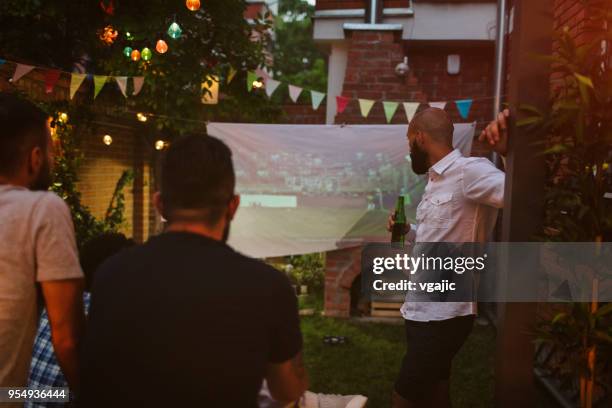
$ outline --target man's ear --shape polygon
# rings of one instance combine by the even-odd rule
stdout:
[[[163,217],[164,212],[163,209],[163,204],[161,195],[162,194],[158,191],[154,193],[152,198],[154,206],[160,215]]]
[[[233,219],[237,211],[240,204],[240,195],[236,194],[232,198],[229,203],[229,214],[230,220],[234,220]]]
[[[28,175],[36,177],[40,171],[40,170],[43,165],[45,159],[43,150],[38,146],[34,146],[27,157],[27,167]]]

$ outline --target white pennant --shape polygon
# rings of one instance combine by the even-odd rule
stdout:
[[[265,81],[265,91],[268,97],[272,97],[271,96],[275,91],[280,84],[280,81],[275,80],[271,78],[267,78]]]
[[[428,103],[430,107],[434,108],[438,108],[444,110],[446,106],[447,102],[446,101],[443,101],[439,102],[430,102]]]
[[[289,94],[291,99],[294,103],[297,102],[298,99],[302,91],[302,89],[303,88],[292,85],[288,85],[289,90]]]
[[[420,104],[417,102],[404,102],[403,104],[407,120],[409,123],[416,112]]]
[[[137,95],[141,90],[143,86],[144,82],[144,77],[140,76],[141,77],[133,77],[133,82],[134,88],[133,95]]]
[[[121,92],[123,95],[123,96],[127,98],[127,78],[126,76],[122,76],[120,77],[115,77],[115,79]]]
[[[30,65],[22,64],[17,64],[15,71],[11,80],[11,82],[15,83],[16,82],[22,77],[34,69],[35,67]]]

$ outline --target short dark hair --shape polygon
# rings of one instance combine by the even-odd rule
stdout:
[[[192,221],[201,221],[208,225],[215,225],[219,222],[224,210],[234,194],[235,178],[231,151],[225,143],[212,136],[191,134],[172,143],[165,155],[161,171],[161,198],[163,205],[164,217],[170,222],[179,220]],[[188,217],[185,210],[190,210]]]
[[[45,127],[49,116],[42,110],[32,103],[14,94],[4,92],[0,92],[0,174],[7,176],[13,176],[22,164],[28,152],[35,147],[39,147],[46,152],[47,146],[47,135],[45,131]]]
[[[409,123],[409,130],[417,131],[421,131],[428,134],[433,139],[437,142],[447,144],[452,147],[453,141],[454,126],[449,115],[442,109],[430,107],[418,112]]]
[[[87,291],[91,291],[93,281],[95,272],[102,263],[112,256],[124,249],[131,247],[135,245],[134,239],[128,239],[124,234],[115,232],[107,232],[94,237],[85,242],[80,251],[80,259],[81,267],[84,273]]]

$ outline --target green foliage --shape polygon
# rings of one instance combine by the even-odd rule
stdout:
[[[99,74],[145,76],[145,85],[139,95],[124,102],[119,90],[107,85],[97,100],[119,113],[127,110],[149,112],[157,116],[151,125],[164,133],[165,139],[186,131],[203,130],[202,121],[218,118],[247,121],[273,120],[279,113],[265,99],[247,92],[243,79],[237,76],[229,88],[224,85],[230,65],[240,72],[253,69],[265,63],[265,52],[268,46],[271,16],[261,16],[250,24],[243,17],[246,4],[244,0],[205,0],[197,12],[188,11],[183,2],[133,0],[129,1],[105,1],[104,4],[114,3],[114,15],[107,15],[97,2],[87,2],[72,0],[7,0],[0,3],[0,55],[5,58],[71,71],[75,63],[86,61],[87,71]],[[202,105],[202,83],[210,75],[217,75],[221,81],[221,101],[218,106]],[[122,53],[125,46],[141,50],[146,46],[153,51],[153,58],[148,62],[141,60],[136,64]],[[109,24],[120,33],[112,45],[108,45],[99,39],[99,32]],[[182,27],[182,36],[177,39],[170,38],[165,31],[174,20]],[[154,51],[157,39],[164,39],[170,48],[162,56]],[[116,105],[119,97],[122,101],[121,105]]]
[[[612,79],[610,43],[612,36],[612,17],[607,10],[599,8],[600,1],[586,1],[594,20],[588,24],[598,28],[589,32],[592,38],[587,44],[577,45],[571,33],[566,28],[557,34],[559,49],[558,53],[545,59],[552,63],[554,77],[557,81],[549,109],[546,113],[526,105],[522,108],[530,115],[517,124],[531,127],[534,131],[545,132],[550,136],[544,146],[537,146],[546,157],[549,173],[546,188],[546,198],[543,239],[557,241],[594,241],[598,236],[610,241],[612,234],[612,200],[605,198],[604,194],[612,190],[612,99]],[[601,43],[608,40],[608,46],[603,48]]]
[[[274,59],[273,70],[277,79],[318,91],[325,92],[327,87],[327,74],[325,56],[315,45],[312,35],[312,19],[315,7],[302,0],[282,0],[280,3],[279,14],[275,22],[275,30]]]
[[[286,268],[290,278],[296,285],[307,285],[310,292],[317,292],[322,290],[324,282],[324,266],[325,262],[324,253],[315,253],[311,254],[299,255],[289,257],[289,263],[290,267]]]

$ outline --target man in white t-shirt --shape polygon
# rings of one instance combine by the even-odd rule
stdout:
[[[78,370],[77,347],[84,321],[83,304],[83,276],[79,263],[73,224],[68,207],[61,198],[47,190],[50,185],[53,160],[53,146],[48,125],[48,116],[33,104],[8,93],[0,93],[0,387],[22,387],[26,386],[39,312],[39,301],[48,311],[54,349],[61,367],[72,389],[78,390]]]

